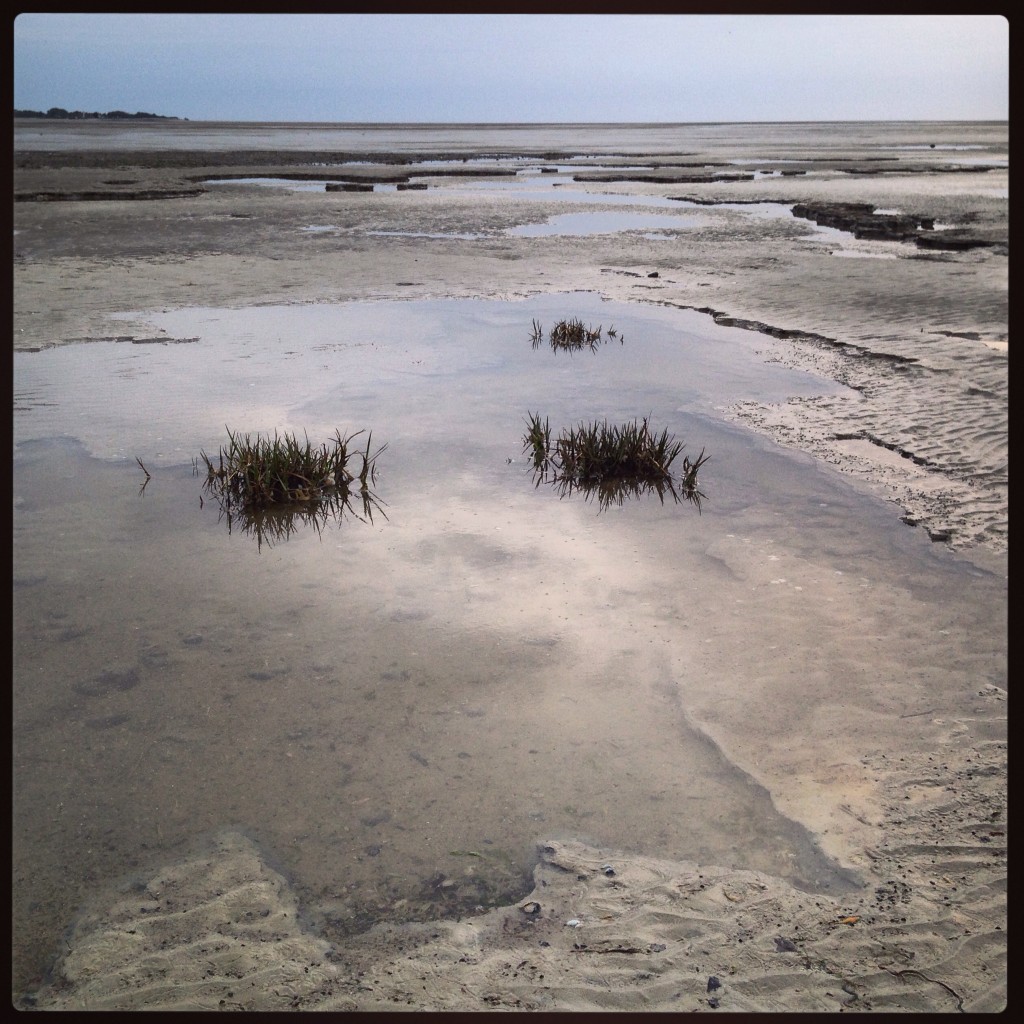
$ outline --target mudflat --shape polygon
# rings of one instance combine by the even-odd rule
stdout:
[[[374,928],[339,937],[310,922],[286,870],[246,834],[226,826],[197,850],[156,855],[133,891],[97,896],[79,879],[74,898],[31,890],[31,816],[15,840],[15,924],[15,997],[40,1008],[446,1009],[995,1011],[1006,1005],[1006,554],[1008,534],[1007,125],[1001,124],[702,126],[353,126],[341,127],[161,126],[161,132],[19,123],[15,142],[14,349],[23,353],[114,338],[143,341],[154,333],[145,311],[458,298],[498,299],[586,292],[619,302],[699,312],[719,325],[763,338],[765,358],[845,386],[843,393],[733,406],[722,415],[892,503],[894,516],[928,541],[920,576],[889,575],[868,548],[854,558],[862,574],[839,574],[826,553],[765,532],[714,536],[695,593],[706,594],[705,636],[722,638],[702,660],[692,655],[672,703],[683,721],[768,794],[771,804],[856,882],[829,890],[797,887],[781,873],[603,848],[583,836],[539,838],[533,890],[515,904],[413,925],[386,914]],[[527,233],[560,216],[651,209],[679,214],[679,230]],[[40,967],[80,903],[88,905],[44,982]],[[552,182],[544,196],[511,186],[526,168]],[[15,765],[15,806],[37,765],[29,755]],[[607,693],[604,714],[630,718],[629,699]],[[834,647],[816,653],[815,637],[825,625]],[[267,178],[312,183],[307,191],[265,183]]]
[[[618,142],[612,128],[491,132],[438,128],[397,149],[394,129],[344,132],[345,151],[239,150],[237,135],[211,129],[210,149],[185,149],[195,134],[159,140],[176,148],[131,151],[121,133],[117,148],[46,150],[46,134],[24,140],[15,160],[14,349],[19,350],[111,335],[107,312],[196,304],[333,302],[371,297],[510,296],[586,289],[614,298],[705,310],[721,322],[749,327],[777,340],[778,358],[828,374],[859,391],[863,401],[740,410],[748,422],[835,463],[840,470],[879,480],[922,526],[949,535],[949,543],[1006,547],[1005,519],[1008,191],[1004,126],[928,126],[815,126],[815,131],[773,126],[760,141],[732,125],[657,131],[654,147],[637,128]],[[580,207],[580,194],[671,197],[696,204],[703,217],[670,247],[639,232],[536,238],[508,234],[510,229]],[[503,157],[584,161],[561,175],[575,202],[530,201],[503,190],[466,192],[459,184],[515,174]],[[302,175],[362,184],[403,182],[434,174],[427,190],[332,192],[327,205],[322,195],[243,184],[204,187],[203,181]],[[850,204],[883,212],[854,239],[815,236],[811,218],[752,218],[742,209],[764,203],[800,204],[823,223],[857,223]],[[98,125],[76,134],[77,145],[111,146]],[[884,223],[906,218],[933,227],[917,231]],[[302,231],[328,218],[330,231]],[[586,168],[600,155],[601,171]]]

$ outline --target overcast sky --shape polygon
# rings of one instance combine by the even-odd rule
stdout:
[[[16,109],[149,112],[198,120],[424,122],[534,122],[1008,119],[1009,25],[998,15],[793,15],[271,14],[27,14],[18,15],[14,23],[14,105]]]

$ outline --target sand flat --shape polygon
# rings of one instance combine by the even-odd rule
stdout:
[[[664,857],[658,846],[679,848],[652,802],[642,853],[599,841],[631,821],[580,817],[577,835],[536,832],[535,867],[516,902],[417,922],[392,905],[359,928],[339,924],[359,901],[331,874],[328,833],[276,849],[264,839],[302,829],[302,810],[276,807],[263,835],[244,795],[229,815],[216,785],[187,792],[171,768],[190,747],[216,780],[261,764],[257,749],[202,755],[203,711],[175,701],[173,680],[201,669],[203,646],[144,645],[139,668],[101,660],[122,642],[110,623],[86,621],[105,525],[87,514],[118,479],[106,468],[82,502],[81,543],[57,569],[39,551],[47,524],[60,518],[39,495],[63,496],[82,454],[37,452],[25,464],[34,506],[16,506],[16,722],[15,997],[40,1008],[446,1009],[995,1011],[1005,1006],[1007,409],[1007,211],[1005,159],[1006,125],[698,127],[444,129],[327,134],[272,126],[265,138],[211,125],[128,146],[88,127],[15,138],[14,348],[20,355],[100,339],[153,340],[164,312],[400,300],[513,299],[586,292],[642,308],[699,310],[724,346],[756,338],[766,362],[816,374],[829,388],[779,401],[745,400],[719,412],[757,440],[771,501],[718,489],[732,528],[702,522],[684,545],[656,515],[617,547],[606,528],[557,503],[545,509],[546,545],[523,531],[526,504],[475,520],[465,500],[495,501],[469,478],[388,539],[422,575],[420,593],[447,572],[463,597],[451,614],[479,663],[502,631],[544,642],[506,650],[521,670],[520,708],[542,691],[524,727],[514,701],[469,700],[460,711],[503,716],[511,736],[544,749],[572,704],[601,696],[595,738],[631,716],[636,733],[672,720],[693,756],[685,772],[706,772],[732,801],[749,779],[750,802],[730,820],[709,815],[701,859]],[[663,181],[577,181],[560,169],[555,178],[573,200],[525,199],[451,175],[425,176],[426,190],[310,193],[247,184],[203,186],[202,178],[283,174],[332,154],[361,181],[480,159],[527,156],[539,165],[661,161]],[[300,766],[329,740],[327,722],[306,733],[273,681],[288,678],[291,701],[321,701],[331,655],[303,656],[284,619],[261,647],[266,688],[236,688],[232,713],[251,726],[276,707],[275,786],[314,793]],[[378,665],[412,708],[420,703],[411,651],[436,667],[430,728],[401,764],[413,794],[438,764],[448,699],[464,700],[474,682],[429,628],[413,574],[386,598],[408,642],[395,665]],[[970,230],[976,246],[946,249],[882,240],[831,237],[796,217],[747,217],[730,203],[866,203]],[[154,775],[139,790],[162,804],[169,836],[148,835],[146,815],[112,789],[68,821],[76,778],[92,790],[99,758],[134,749],[123,720],[158,677],[165,695],[146,696]],[[602,195],[677,198],[679,231],[522,236],[514,230],[561,214],[609,211]],[[688,797],[676,766],[628,758],[601,747],[611,769],[642,772],[668,815]],[[57,675],[61,649],[81,632],[98,660],[67,709],[62,691],[32,684]],[[779,825],[772,849],[806,858],[803,865],[729,863],[728,835]],[[351,767],[355,813],[387,832],[388,794]],[[513,566],[524,592],[548,580],[550,606],[521,610],[495,582],[495,561]],[[577,789],[550,799],[592,813],[603,800],[567,747],[562,772]],[[135,589],[137,606],[180,608],[170,560],[163,587]],[[607,657],[569,688],[563,660],[572,644]],[[812,846],[852,885],[793,883],[814,861]],[[283,577],[279,608],[302,609],[328,594]],[[112,849],[134,833],[149,849],[129,867]],[[495,773],[526,755],[513,744],[491,748]],[[542,780],[510,813],[544,807]],[[369,885],[385,842],[351,876]],[[620,681],[629,674],[640,680],[641,716]],[[868,518],[845,530],[828,505]],[[334,620],[323,624],[321,652],[341,638]],[[742,165],[781,172],[726,181]],[[771,461],[774,442],[808,462]],[[605,618],[592,619],[584,595],[600,595]],[[54,708],[69,712],[55,733],[44,725]],[[378,542],[367,533],[355,542],[366,560]],[[700,744],[729,771],[713,777]],[[987,148],[955,155],[944,146],[969,142]],[[467,772],[485,745],[448,768]],[[554,541],[570,523],[579,549]],[[155,580],[123,555],[122,572]],[[198,541],[216,560],[219,541],[212,533]],[[60,929],[74,929],[55,962]],[[78,860],[82,878],[61,877]]]

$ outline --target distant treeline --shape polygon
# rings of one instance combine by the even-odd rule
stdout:
[[[53,107],[46,111],[22,110],[14,109],[14,118],[61,119],[97,119],[101,120],[112,119],[148,119],[186,120],[188,119],[143,112],[131,113],[119,110],[110,111],[105,113],[95,112],[69,111],[63,108]]]

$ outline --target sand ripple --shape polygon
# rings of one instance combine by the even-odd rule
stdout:
[[[292,890],[251,841],[234,832],[219,836],[207,853],[165,868],[102,911],[86,914],[73,931],[50,985],[25,1002],[40,1009],[455,1010],[692,1011],[713,1009],[754,1012],[817,1011],[996,1012],[1006,1005],[1005,741],[995,740],[969,748],[956,764],[934,758],[869,758],[872,770],[885,778],[885,803],[877,847],[868,851],[870,881],[863,891],[836,896],[807,893],[767,874],[598,850],[577,841],[542,841],[531,894],[522,902],[458,921],[380,926],[333,947],[302,925]],[[988,697],[999,705],[1006,694],[993,688]]]
[[[734,410],[738,418],[789,445],[806,450],[859,478],[897,503],[904,510],[906,522],[922,526],[936,540],[947,541],[955,550],[980,545],[996,552],[1006,552],[1008,539],[1008,377],[1006,356],[976,341],[928,336],[896,344],[881,339],[867,357],[862,350],[833,344],[829,339],[813,338],[782,342],[781,361],[828,374],[853,389],[853,394],[812,399],[795,399],[777,407],[745,402]]]

